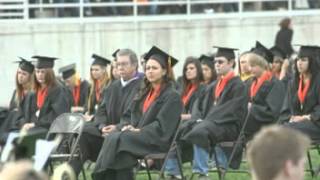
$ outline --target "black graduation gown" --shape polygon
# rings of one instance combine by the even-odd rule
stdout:
[[[13,95],[10,102],[9,113],[2,126],[0,131],[1,133],[1,140],[5,141],[8,132],[16,130],[19,130],[22,126],[24,124],[31,121],[31,117],[35,112],[34,108],[33,107],[35,103],[33,98],[34,94],[34,93],[30,91],[24,97],[19,104],[16,104],[15,97],[16,99],[16,90],[14,90]]]
[[[229,141],[234,140],[237,138],[239,131],[247,112],[247,108],[248,98],[245,86],[239,77],[233,77],[228,83],[225,87],[219,99],[214,100],[214,91],[216,87],[216,83],[211,84],[206,91],[203,97],[199,98],[196,103],[194,111],[192,113],[192,119],[186,123],[181,128],[180,139],[187,142],[198,145],[203,148],[208,149],[213,145],[219,142],[224,141]],[[200,123],[199,120],[203,120]]]
[[[166,152],[170,146],[170,142],[174,134],[179,123],[180,117],[182,110],[182,103],[179,95],[172,85],[168,85],[161,93],[157,99],[153,102],[145,113],[142,113],[142,108],[145,97],[140,100],[136,100],[132,103],[131,107],[122,120],[126,123],[130,121],[133,126],[142,130],[140,132],[122,131],[123,132],[118,131],[113,133],[106,137],[96,163],[96,165],[93,176],[95,180],[108,178],[108,176],[104,177],[104,173],[109,169],[113,169],[116,170],[132,168],[136,163],[138,158],[142,158],[149,153],[153,153]]]
[[[279,121],[280,123],[284,123],[289,122],[291,116],[297,115],[301,116],[302,115],[311,115],[311,120],[306,120],[299,122],[289,123],[285,124],[285,125],[299,130],[308,135],[311,139],[316,140],[320,139],[320,93],[319,95],[320,89],[320,73],[313,78],[308,91],[305,100],[305,104],[301,105],[298,99],[297,91],[298,87],[292,79],[289,84],[286,98],[282,109],[281,114]]]
[[[255,133],[264,125],[265,125],[277,122],[280,115],[280,111],[282,106],[285,95],[285,88],[283,83],[274,77],[270,81],[266,81],[262,84],[255,97],[251,101],[251,107],[247,121],[245,132],[246,136],[250,138]],[[248,94],[249,96],[251,84],[254,82],[252,79],[248,86]]]
[[[101,136],[100,128],[108,125],[115,124],[113,125],[120,123],[121,118],[125,112],[129,107],[134,97],[138,91],[141,84],[142,78],[137,79],[133,80],[123,87],[121,83],[121,80],[117,80],[110,85],[104,92],[103,99],[94,117],[93,122],[89,122],[85,127],[84,131],[93,135]]]
[[[39,109],[39,115],[37,118],[36,113],[32,116],[32,122],[35,123],[35,127],[40,127],[45,129],[49,129],[52,122],[60,115],[64,113],[70,112],[70,103],[68,102],[68,98],[66,98],[66,92],[64,88],[59,84],[57,86],[53,87],[48,90],[48,94],[41,109]],[[35,93],[34,97],[36,102],[37,102],[37,97]],[[36,103],[35,103],[34,108],[37,109]]]
[[[206,88],[206,85],[200,84],[198,87],[193,93],[190,97],[187,103],[183,108],[183,112],[181,113],[190,114],[192,113],[193,106],[196,100],[202,95],[203,95],[204,92]],[[183,93],[182,90],[179,90],[179,92],[182,98]]]
[[[83,107],[85,107],[87,103],[88,99],[89,92],[90,88],[90,85],[88,81],[84,80],[82,82],[81,80],[80,89],[80,98],[78,106]]]
[[[88,115],[94,115],[101,104],[104,98],[105,91],[106,91],[111,84],[111,82],[108,82],[103,88],[100,94],[100,100],[101,98],[100,102],[98,101],[95,93],[94,94],[93,98],[91,98],[91,101],[86,104],[86,109],[85,107],[86,111],[90,114]],[[89,101],[89,95],[90,93],[88,93],[88,100],[86,101]],[[89,110],[88,103],[90,103],[90,108]],[[88,91],[90,92],[90,90]],[[93,91],[95,92],[95,90]]]
[[[104,137],[101,134],[101,128],[111,124],[115,125],[119,123],[121,118],[132,102],[135,95],[138,91],[141,83],[142,78],[133,80],[123,87],[120,80],[114,81],[104,92],[104,98],[97,111],[94,117],[93,122],[89,122],[85,124],[82,135],[79,142],[82,155],[81,161],[78,159],[74,159],[70,164],[78,175],[82,166],[86,160],[96,161],[98,155],[102,145]]]

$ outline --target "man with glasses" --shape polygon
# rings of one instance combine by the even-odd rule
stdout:
[[[215,68],[218,76],[218,80],[210,85],[203,96],[198,99],[195,103],[195,105],[191,120],[183,124],[182,125],[179,139],[183,145],[188,144],[192,144],[193,152],[193,173],[199,174],[199,179],[208,179],[208,167],[209,153],[211,153],[217,143],[225,141],[232,141],[236,140],[239,134],[241,124],[241,120],[245,119],[248,100],[246,94],[245,87],[238,75],[236,77],[233,69],[235,65],[235,56],[234,49],[218,47],[218,50],[215,57]],[[174,175],[174,178],[179,179],[179,171],[172,169],[168,171],[168,175]],[[173,158],[170,163],[176,162],[177,161]]]
[[[115,81],[105,90],[104,94],[104,98],[95,115],[93,121],[86,124],[84,131],[80,140],[80,147],[82,155],[82,159],[72,160],[71,165],[78,175],[84,162],[89,159],[94,162],[95,162],[98,155],[100,151],[104,137],[116,129],[122,115],[126,112],[139,88],[141,81],[141,76],[139,76],[137,71],[138,67],[138,59],[136,55],[132,50],[128,49],[120,49],[116,54],[116,65],[121,79]]]

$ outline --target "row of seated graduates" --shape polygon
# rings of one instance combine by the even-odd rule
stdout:
[[[102,103],[105,107],[109,105],[109,106],[110,107],[118,103],[113,103],[116,102],[120,99],[121,99],[120,97],[124,97],[123,94],[120,93],[121,95],[119,96],[119,92],[117,97],[117,95],[113,94],[120,89],[118,88],[121,87],[121,85],[126,84],[125,81],[118,80],[118,87],[115,85],[111,86],[115,88],[113,89],[117,91],[108,90],[106,90],[104,94],[112,95],[110,96],[105,96],[106,98],[108,97],[112,97],[116,100],[114,101],[107,99],[109,100],[108,102],[104,101],[101,101],[104,103]],[[95,124],[94,127],[98,127],[99,128],[95,129],[97,135],[101,136],[101,131],[103,131],[103,127],[107,127],[109,128],[113,126],[106,126],[108,124],[99,123],[99,121],[101,122],[105,121],[107,119],[115,119],[113,118],[101,118],[99,119],[99,115],[101,116],[103,111],[101,111],[100,114],[99,114],[99,110],[98,113],[97,111],[93,120],[94,124]],[[260,48],[264,46],[258,45],[255,47],[256,51],[253,50],[252,53],[259,54],[257,55],[261,56],[266,59],[270,59],[270,55],[268,58],[267,54],[268,55],[266,48]],[[312,54],[313,53],[307,52],[309,51],[313,52],[315,50],[311,48],[306,47],[308,48],[301,48],[300,56],[302,57],[306,57],[310,59],[315,59]],[[270,124],[272,122],[264,122],[262,119],[262,122],[253,118],[253,123],[248,123],[252,125],[253,125],[253,132],[250,133],[254,133],[254,131],[257,131],[261,126],[266,124]],[[220,48],[222,50],[219,54],[219,48],[217,53],[216,57],[220,57],[218,56],[224,57],[227,59],[232,59],[235,57],[230,56],[230,49],[226,50],[228,51],[222,51],[224,50]],[[182,99],[184,105],[186,105],[188,100],[186,100],[189,93],[189,99],[193,93],[190,93],[190,91],[192,92],[195,88],[190,85],[189,88],[188,86],[189,91],[185,91],[185,92],[181,94],[184,95]],[[274,104],[271,106],[273,109],[273,112],[271,111],[272,116],[276,116],[280,114],[280,112],[272,113],[275,111],[281,109],[281,107],[279,108],[274,108],[275,107],[279,107],[281,104],[282,106],[281,99],[277,99],[276,102],[275,102],[277,106],[274,106]],[[200,146],[201,147],[209,148],[208,147],[208,145],[201,144],[203,141],[198,144],[197,144],[196,139],[194,142],[192,141],[191,140],[192,144],[196,144]],[[104,115],[106,117],[106,116],[112,117],[112,113],[115,113],[115,111],[108,110],[110,112],[104,112]],[[277,93],[277,96],[275,97],[285,97],[285,95],[282,96],[281,93],[281,87],[279,92],[279,87],[278,90],[273,91]],[[265,114],[261,117],[266,117],[274,123],[274,119],[277,119],[277,118],[270,118],[265,115],[267,114]],[[267,96],[263,96],[266,98],[267,97],[271,99],[275,99],[270,97],[273,97],[271,96],[268,97],[268,96],[271,91],[267,91],[264,93],[267,93]],[[140,79],[139,75],[136,73],[135,72],[133,77],[136,79]],[[186,67],[184,69],[184,75],[183,77],[186,78],[185,72],[188,72],[186,71],[185,71],[187,68],[187,62],[185,63]],[[122,109],[123,112],[120,112],[118,115],[119,118],[115,118],[116,119],[120,119],[121,113],[123,113],[125,110]],[[210,85],[212,86],[208,86],[212,88],[211,89],[216,86],[215,82]],[[271,101],[273,100],[268,100],[266,105],[270,106],[270,101],[273,102]],[[41,93],[39,93],[39,95],[37,94],[38,99],[41,99]],[[312,118],[316,119],[315,115],[310,116],[312,115],[308,116],[310,119],[312,116]],[[112,124],[118,124],[115,122],[111,122],[113,121],[109,122],[109,125]],[[295,112],[291,110],[290,110],[289,114],[294,114]],[[209,91],[206,89],[210,89],[211,88],[204,88],[205,90],[202,91],[207,92]],[[118,104],[121,105],[125,106],[125,103],[123,102]],[[264,109],[263,112],[269,112],[267,111],[271,109]],[[190,112],[189,114],[189,118],[186,115],[186,119],[189,119],[190,119]],[[40,104],[39,105],[41,104],[40,100],[39,102],[37,100],[37,105]],[[196,135],[196,138],[202,137],[200,135]],[[247,82],[247,83],[250,84],[250,88],[252,84],[252,82]],[[215,64],[219,64],[218,60],[216,60]],[[120,65],[119,66],[123,67],[125,66],[123,62],[123,65],[118,64]],[[217,101],[216,103],[211,103],[214,105],[212,106],[216,106]],[[105,108],[104,107],[104,111],[105,111],[110,108]],[[251,104],[255,102],[254,101],[250,102],[251,106],[253,105]],[[95,159],[97,158],[92,158],[93,161],[97,160]],[[214,140],[210,139],[211,140],[207,142],[211,142]],[[188,122],[192,122],[193,126],[194,125],[192,121],[188,121]],[[39,67],[38,69],[40,69],[41,66],[36,66]],[[205,94],[207,93],[199,93],[201,94]],[[108,132],[104,134],[107,134],[111,132]],[[208,133],[211,135],[214,133]],[[310,63],[313,61],[309,60]],[[209,132],[206,132],[202,131],[202,132],[207,133]],[[185,88],[186,90],[187,86],[185,86]],[[128,100],[128,98],[126,98],[124,99]],[[304,108],[299,108],[301,109],[300,111]],[[253,113],[253,111],[252,111],[249,113]],[[131,92],[133,92],[133,91],[128,90]],[[261,53],[261,49],[263,49],[262,51]],[[190,89],[194,89],[192,91]],[[237,103],[233,103],[231,104],[235,104]],[[181,116],[182,118],[183,120],[183,116]],[[231,129],[233,128],[229,128],[229,130]],[[260,94],[259,93],[255,92],[258,94]],[[119,101],[123,101],[123,98],[122,100]],[[225,53],[221,53],[221,52],[223,52]],[[38,61],[41,62],[41,61],[42,60]],[[50,61],[53,62],[53,60]],[[204,96],[203,96],[201,97],[206,97]],[[260,101],[256,100],[257,101],[259,102]],[[126,102],[131,102],[129,101],[128,101]],[[103,108],[101,108],[102,110],[103,110]],[[110,114],[108,115],[107,113],[108,113]],[[186,124],[191,124],[189,123],[188,123]],[[237,133],[238,132],[234,133],[237,134]],[[228,133],[229,135],[231,134],[229,133]],[[47,60],[46,63],[48,62]],[[52,64],[52,66],[51,69],[53,66]],[[197,70],[199,70],[198,68]],[[316,75],[315,77],[317,77]],[[117,84],[116,82],[115,84]],[[277,82],[276,84],[278,84]],[[111,87],[110,89],[112,89]],[[276,87],[275,89],[277,89]],[[259,92],[259,90],[257,91]],[[136,93],[132,93],[134,94]],[[208,93],[206,94],[208,95]],[[200,94],[199,96],[201,96]],[[133,97],[132,95],[131,97]],[[260,97],[259,95],[258,97]],[[109,102],[109,104],[107,103]],[[244,104],[246,104],[245,102]],[[129,106],[128,104],[127,106]],[[260,108],[262,108],[261,106]],[[186,114],[188,114],[187,112]],[[306,118],[305,116],[304,118]],[[89,125],[88,127],[90,127]],[[113,129],[112,127],[111,129]],[[237,131],[236,129],[235,131]],[[188,136],[190,136],[189,134]],[[236,136],[235,134],[234,136]],[[224,139],[223,137],[222,139]],[[88,159],[90,159],[89,157]],[[305,53],[306,52],[308,53]],[[270,84],[269,85],[270,87]],[[137,90],[137,87],[136,88]],[[223,95],[223,92],[222,93]],[[252,97],[251,98],[252,100]],[[111,116],[110,115],[111,113]],[[90,133],[90,130],[89,131]],[[97,130],[99,131],[96,131]]]

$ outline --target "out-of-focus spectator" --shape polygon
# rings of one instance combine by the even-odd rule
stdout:
[[[19,161],[17,162],[13,162],[5,164],[1,172],[0,173],[0,179],[3,180],[48,180],[48,177],[43,173],[35,171],[31,162],[27,161]]]
[[[293,35],[293,31],[291,26],[292,26],[290,18],[285,18],[284,20],[283,18],[279,24],[280,28],[276,36],[275,42],[275,46],[280,48],[285,53],[286,57],[290,57],[294,51],[291,44],[292,39]]]
[[[252,169],[253,180],[303,180],[304,174],[304,164],[306,151],[310,143],[310,141],[307,136],[293,129],[288,128],[279,126],[272,126],[263,129],[257,134],[249,145],[248,152],[248,159]]]

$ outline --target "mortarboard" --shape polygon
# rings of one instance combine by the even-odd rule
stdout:
[[[34,69],[34,65],[29,61],[28,61],[25,59],[21,57],[19,57],[20,59],[20,61],[15,61],[15,63],[19,63],[19,68],[25,71],[26,71],[31,74],[32,72],[33,74]]]
[[[171,68],[172,67],[179,62],[178,61],[178,60],[165,52],[157,47],[155,46],[153,46],[147,53],[144,58],[146,61],[147,62],[151,57],[158,61],[159,63],[168,67],[168,64]]]
[[[270,50],[274,56],[278,57],[282,57],[280,58],[284,59],[286,58],[286,53],[280,48],[276,46],[275,46],[271,48],[270,49]]]
[[[76,70],[75,67],[76,69],[76,65],[77,64],[73,63],[71,64],[70,64],[66,66],[62,67],[59,69],[59,73],[62,73],[62,77],[64,80],[69,78],[70,77],[75,74]]]
[[[35,55],[37,56],[33,56],[31,57],[37,59],[36,68],[40,69],[47,68],[53,68],[54,66],[54,61],[58,59],[58,58],[53,57],[41,56]]]
[[[121,50],[119,49],[118,49],[114,52],[113,52],[112,56],[113,56],[115,60],[117,57],[117,53]]]
[[[228,60],[235,59],[235,52],[233,51],[238,50],[238,49],[233,48],[221,47],[217,46],[213,46],[213,48],[217,48],[218,49],[216,53],[215,57],[224,57],[228,59]]]
[[[298,55],[299,58],[306,57],[311,57],[317,59],[319,56],[320,47],[319,46],[307,45],[296,45],[301,47],[300,48]]]
[[[94,54],[93,53],[92,57],[94,60],[92,63],[92,65],[97,65],[106,66],[111,63],[111,61],[101,56]]]
[[[273,63],[273,58],[274,56],[272,52],[258,41],[256,41],[256,45],[251,51],[251,52],[256,54],[262,57],[269,63]]]
[[[214,58],[210,56],[204,55],[202,55],[197,59],[201,62],[208,61],[213,63]]]

